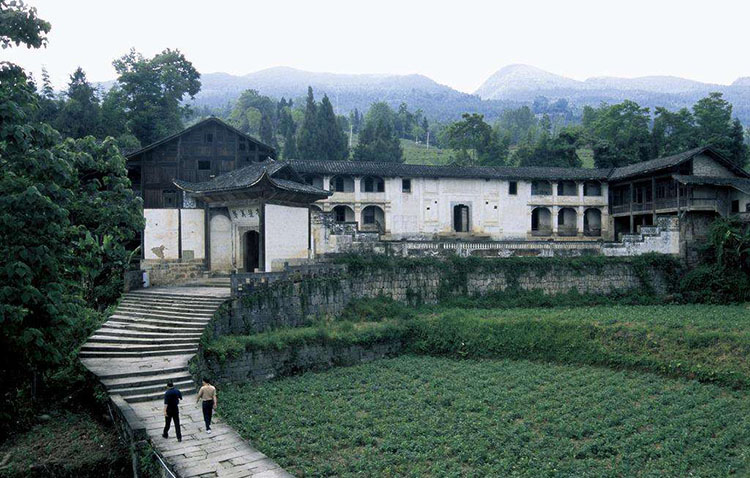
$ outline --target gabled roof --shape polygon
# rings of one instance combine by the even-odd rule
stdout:
[[[725,158],[711,147],[699,147],[679,153],[674,155],[662,157],[622,167],[614,168],[609,177],[610,180],[619,180],[677,166],[701,154],[708,155],[742,177],[750,177],[747,172],[739,168],[730,161]]]
[[[202,194],[228,192],[251,188],[261,183],[267,183],[281,190],[315,196],[320,199],[330,196],[330,192],[305,183],[295,170],[289,164],[270,160],[259,163],[255,163],[244,167],[218,176],[208,181],[194,183],[181,180],[174,180],[173,183],[179,188],[187,192],[195,194]]]
[[[693,176],[681,175],[673,175],[672,177],[681,184],[692,185],[702,185],[730,187],[750,195],[750,178],[724,177]]]
[[[352,161],[300,160],[290,160],[289,163],[301,174],[317,174],[334,175],[338,174],[359,175],[370,175],[384,177],[399,177],[412,178],[416,177],[449,178],[508,179],[577,180],[605,180],[611,169],[569,168],[522,167],[484,167],[438,166],[384,162]]]
[[[215,123],[237,134],[251,142],[255,143],[268,149],[274,153],[276,152],[274,148],[263,143],[257,139],[237,129],[218,118],[213,116],[211,116],[196,123],[176,133],[161,139],[142,148],[132,152],[125,154],[126,158],[130,159],[152,149],[167,143],[180,136],[209,123]]]

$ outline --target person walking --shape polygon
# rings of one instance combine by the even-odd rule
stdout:
[[[211,432],[211,423],[213,412],[217,406],[217,395],[216,388],[210,384],[209,379],[204,377],[202,381],[202,386],[199,390],[196,404],[202,400],[202,408],[206,431],[209,435]]]
[[[165,426],[162,434],[163,438],[168,438],[168,431],[173,420],[178,443],[182,441],[179,417],[179,402],[182,398],[182,394],[174,385],[172,381],[167,382],[167,389],[164,395],[164,406]]]

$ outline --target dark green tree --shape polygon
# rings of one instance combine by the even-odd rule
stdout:
[[[36,8],[28,6],[21,0],[0,0],[0,46],[4,49],[14,46],[24,45],[28,48],[39,48],[47,45],[47,35],[51,28],[50,23],[38,17]]]
[[[319,140],[317,106],[314,97],[312,87],[308,87],[304,116],[302,123],[299,127],[297,141],[297,149],[301,159],[320,159],[321,155],[321,147]]]
[[[403,162],[403,151],[394,127],[394,112],[386,103],[380,102],[372,105],[365,117],[364,125],[359,135],[359,140],[354,152],[354,160],[361,161],[396,162]]]
[[[447,146],[457,151],[452,162],[462,165],[473,165],[498,166],[506,164],[508,152],[508,145],[503,142],[489,124],[484,121],[483,114],[462,114],[463,119],[448,126],[444,132],[442,141]]]
[[[581,167],[581,161],[577,153],[581,132],[578,128],[572,127],[565,127],[557,136],[552,137],[544,131],[537,143],[533,145],[526,143],[519,147],[514,156],[514,162],[520,166],[551,167]]]
[[[100,136],[101,111],[98,97],[94,88],[88,81],[84,72],[79,66],[70,77],[70,81],[55,124],[59,132],[65,136],[75,138],[81,138],[87,136]]]
[[[324,95],[317,109],[317,123],[318,140],[321,154],[319,159],[334,160],[339,160],[348,159],[349,153],[346,138],[340,126],[328,96]]]
[[[189,106],[182,103],[185,97],[193,98],[201,89],[200,75],[180,51],[166,49],[149,60],[133,49],[128,54],[112,63],[119,76],[118,82],[126,101],[129,129],[143,146],[183,129],[183,119],[190,110]]]
[[[52,87],[49,74],[46,67],[42,67],[42,86],[38,93],[39,97],[38,104],[38,109],[35,115],[35,119],[40,122],[51,124],[56,122],[59,111],[59,105]]]
[[[693,107],[693,114],[695,118],[697,129],[697,137],[700,145],[712,147],[738,166],[743,166],[747,158],[746,150],[740,146],[739,136],[742,132],[742,128],[733,124],[732,117],[732,105],[724,99],[721,93],[715,92],[698,101]]]
[[[586,133],[593,145],[595,166],[601,168],[607,168],[627,165],[651,159],[651,134],[649,129],[650,117],[648,108],[642,108],[636,103],[628,99],[621,103],[609,106],[604,104],[596,110],[589,108],[584,110],[584,126]]]
[[[672,112],[662,107],[655,108],[655,117],[652,130],[652,156],[657,157],[675,154],[696,147],[698,143],[695,121],[691,112],[687,109],[683,108],[676,112]]]

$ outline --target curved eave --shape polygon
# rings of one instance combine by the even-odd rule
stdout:
[[[327,191],[298,190],[287,187],[273,180],[265,170],[253,183],[242,186],[228,188],[206,189],[198,189],[195,184],[173,179],[175,186],[199,199],[210,203],[215,202],[225,203],[235,201],[259,199],[266,200],[280,200],[308,204],[328,197],[331,193]]]

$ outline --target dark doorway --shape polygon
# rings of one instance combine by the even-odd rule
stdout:
[[[469,232],[469,207],[460,203],[459,205],[454,206],[453,213],[454,211],[454,228],[455,232]]]
[[[260,256],[260,237],[258,231],[248,231],[244,237],[244,267],[246,272],[253,272],[260,266],[259,262]]]

